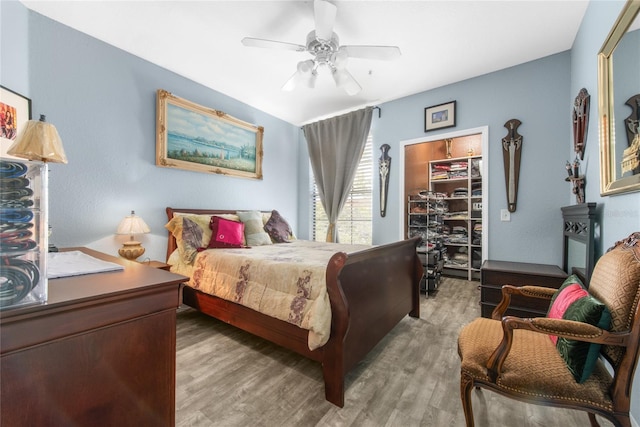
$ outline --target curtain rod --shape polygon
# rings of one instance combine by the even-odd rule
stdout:
[[[374,107],[370,107],[374,110],[378,110],[378,116],[380,119],[381,115],[381,107],[377,106],[372,106]],[[303,129],[303,126],[300,126],[300,129]]]

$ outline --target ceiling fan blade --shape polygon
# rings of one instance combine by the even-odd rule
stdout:
[[[283,92],[284,91],[288,91],[288,92],[292,91],[298,86],[300,82],[302,77],[300,73],[297,70],[285,83],[282,87]]]
[[[289,50],[293,51],[302,52],[306,51],[306,46],[291,43],[262,39],[246,37],[241,40],[243,45],[248,47],[267,48],[285,50]]]
[[[352,75],[345,69],[334,69],[333,72],[333,77],[337,87],[344,89],[348,95],[352,96],[356,94],[361,91],[361,87]]]
[[[400,49],[396,46],[373,46],[351,45],[341,46],[339,50],[345,50],[350,58],[358,58],[380,60],[391,60],[401,56]]]
[[[305,80],[308,87],[313,88],[315,84],[316,73],[314,71],[314,66],[315,64],[313,60],[305,60],[307,61],[302,61],[297,64],[297,69],[296,71],[283,86],[281,90],[288,91],[292,91]]]
[[[314,0],[314,7],[315,31],[317,39],[319,39],[327,41],[331,39],[336,16],[337,8],[335,5],[325,0]]]
[[[337,52],[333,53],[331,57],[331,61],[337,70],[338,69],[343,69],[345,68],[348,61],[348,53],[347,51],[340,48]]]

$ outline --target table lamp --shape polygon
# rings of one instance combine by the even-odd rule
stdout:
[[[68,163],[63,147],[61,139],[54,125],[47,122],[45,115],[40,115],[40,120],[30,120],[25,124],[24,128],[17,136],[14,142],[7,151],[7,154],[14,156],[31,160],[36,160],[44,162],[59,163]]]
[[[134,240],[134,235],[149,233],[150,231],[148,226],[141,217],[135,215],[135,213],[132,209],[130,216],[126,216],[120,223],[115,234],[124,235],[130,235],[130,240],[123,243],[123,247],[118,250],[119,255],[130,260],[134,260],[143,255],[145,251],[140,242]]]
[[[46,116],[41,114],[39,120],[28,120],[12,144],[6,154],[25,159],[41,161],[45,163],[60,163],[67,164],[68,162],[61,139],[56,128],[53,124],[46,122]],[[41,179],[48,185],[48,172],[46,167],[41,175]],[[57,252],[57,248],[52,243],[48,243],[48,252]],[[51,231],[46,223],[44,227]],[[48,210],[48,205],[45,205],[44,210]]]

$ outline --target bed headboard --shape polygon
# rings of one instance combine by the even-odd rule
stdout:
[[[179,213],[186,214],[206,215],[227,214],[236,214],[237,210],[242,210],[244,209],[233,210],[211,209],[200,209],[178,208],[167,207],[166,210],[167,217],[167,221],[169,221],[173,218],[175,214]],[[166,261],[173,252],[173,251],[177,249],[177,243],[175,238],[170,231],[168,232],[168,242],[167,246]],[[271,210],[265,211],[264,210],[260,212],[271,212]]]

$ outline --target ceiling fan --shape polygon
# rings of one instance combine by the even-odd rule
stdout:
[[[359,58],[379,60],[390,60],[401,56],[400,49],[396,46],[348,45],[340,46],[338,36],[333,30],[337,9],[335,5],[325,0],[314,0],[314,11],[315,29],[308,34],[305,45],[248,37],[242,38],[242,44],[249,47],[268,48],[290,50],[298,52],[309,52],[314,58],[297,63],[297,70],[282,87],[283,90],[290,91],[303,84],[310,88],[314,88],[319,67],[325,66],[329,69],[337,86],[345,90],[348,95],[356,95],[362,88],[346,68],[348,58]]]

